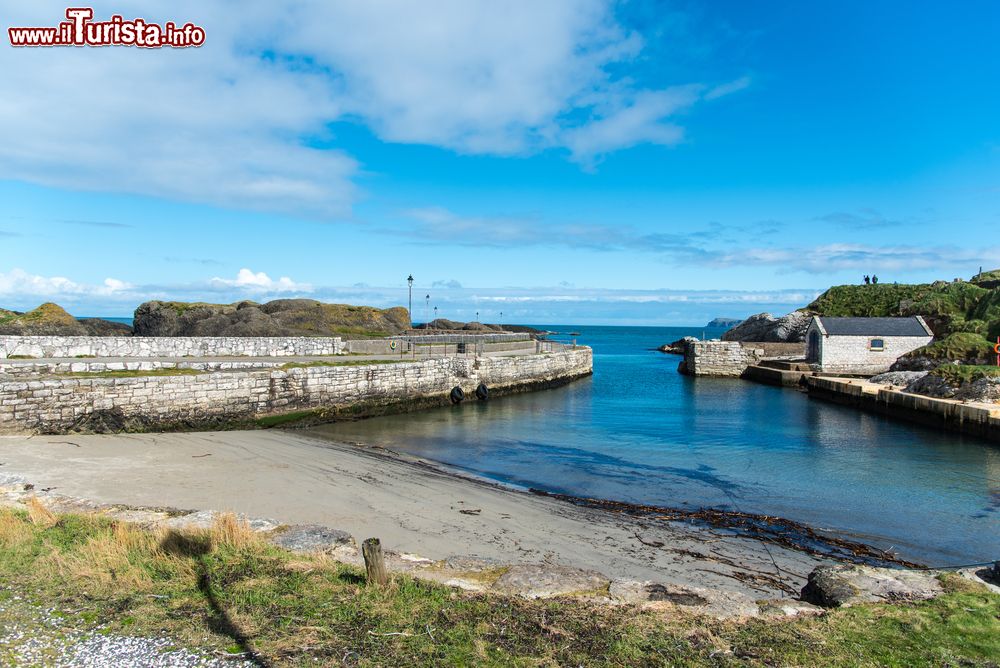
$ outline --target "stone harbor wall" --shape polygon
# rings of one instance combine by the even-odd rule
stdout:
[[[958,400],[929,397],[858,379],[814,376],[807,378],[807,390],[810,397],[856,407],[866,411],[894,418],[915,422],[936,428],[979,436],[995,441],[1000,441],[1000,405],[981,403],[968,403]]]
[[[680,370],[690,375],[701,376],[740,377],[749,366],[757,364],[764,356],[764,349],[737,341],[699,341],[688,344]]]
[[[356,412],[389,412],[412,405],[446,403],[453,387],[460,387],[468,400],[474,400],[477,386],[484,382],[494,395],[558,385],[592,373],[592,349],[581,347],[548,354],[495,357],[450,358],[363,366],[334,366],[263,370],[236,370],[217,373],[120,378],[88,377],[0,382],[0,433],[57,433],[88,426],[94,420],[111,420],[133,430],[244,426],[259,418],[303,411]]]
[[[0,359],[18,356],[36,358],[111,357],[189,357],[244,356],[268,357],[279,356],[325,356],[343,354],[344,348],[341,337],[109,337],[43,336],[0,336]]]

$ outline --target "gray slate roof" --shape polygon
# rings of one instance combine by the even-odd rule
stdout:
[[[822,325],[828,335],[835,336],[902,336],[906,337],[915,336],[921,337],[929,335],[921,322],[915,317],[819,317]]]

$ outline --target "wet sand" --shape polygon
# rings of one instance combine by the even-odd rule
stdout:
[[[387,548],[438,560],[457,555],[473,555],[512,563],[549,563],[595,570],[610,578],[644,580],[740,592],[757,599],[789,594],[803,585],[808,574],[821,560],[808,554],[701,526],[636,518],[544,497],[446,471],[432,463],[358,445],[333,443],[298,432],[268,431],[120,435],[20,436],[0,437],[0,478],[20,475],[40,489],[54,488],[57,493],[108,503],[192,509],[228,510],[291,524],[316,523],[350,532],[358,541],[377,536]]]

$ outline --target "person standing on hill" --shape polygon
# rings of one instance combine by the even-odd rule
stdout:
[[[866,275],[864,277],[864,283],[868,286],[871,282],[870,276]]]
[[[875,275],[873,275],[871,279],[873,285],[878,283],[878,277]]]

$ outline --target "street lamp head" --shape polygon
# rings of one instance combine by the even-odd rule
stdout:
[[[414,281],[412,274],[410,274],[407,279],[408,284],[412,287],[412,285]]]

